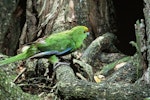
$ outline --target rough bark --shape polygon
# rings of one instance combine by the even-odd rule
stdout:
[[[96,66],[100,65],[95,63],[99,61],[94,62],[96,61],[95,60],[98,59],[98,54],[106,50],[108,50],[112,51],[117,52],[117,50],[114,45],[114,41],[116,40],[115,34],[114,36],[112,33],[105,33],[105,35],[99,37],[93,41],[90,45],[84,52],[81,58],[80,59],[85,62],[87,62],[91,65],[93,65],[93,67]],[[96,59],[94,60],[92,59]]]
[[[121,99],[126,100],[138,99],[142,99],[147,98],[150,93],[148,87],[150,86],[140,78],[142,76],[141,72],[143,72],[139,70],[137,65],[139,64],[137,55],[134,56],[136,57],[134,57],[128,61],[125,65],[110,76],[104,81],[98,84],[94,83],[96,82],[91,82],[77,79],[74,74],[74,73],[70,67],[68,66],[61,65],[57,70],[56,68],[56,74],[58,82],[57,87],[58,85],[58,89],[60,92],[61,93],[57,95],[62,95],[66,98],[64,99],[79,98],[84,98],[93,100],[97,99],[99,100],[104,99],[104,98],[109,100],[113,99],[117,100]],[[97,52],[89,53],[87,51],[95,50],[96,51],[101,51],[101,49],[97,50],[98,46],[100,48],[108,48],[111,44],[110,38],[111,34],[108,34],[108,33],[104,35],[95,40],[99,42],[97,42],[93,41],[87,50],[86,49],[84,54],[87,54],[87,56],[83,55],[84,60],[83,61],[88,63],[89,61],[89,64],[91,60],[85,60],[88,59],[94,59],[93,56]],[[103,47],[102,44],[108,45],[104,47]],[[112,39],[113,41],[113,37],[111,37]],[[91,50],[89,49],[90,47],[91,49]],[[138,69],[138,73],[137,71]]]
[[[96,0],[97,1],[92,0],[88,0],[87,2],[89,7],[88,10],[89,8],[89,19],[90,25],[92,28],[92,30],[94,38],[95,38],[107,32],[109,32],[114,33],[116,29],[115,16],[116,18],[114,8],[112,0],[100,0],[102,1]]]
[[[6,2],[2,1],[1,2],[2,13],[1,15],[2,19],[4,19],[1,23],[1,43],[0,45],[2,49],[1,52],[7,54],[11,55],[15,54],[17,49],[21,47],[25,44],[32,42],[37,39],[46,35],[48,35],[52,33],[53,32],[57,32],[68,29],[76,25],[85,25],[89,27],[92,33],[88,40],[85,44],[90,44],[90,43],[93,39],[106,32],[113,32],[115,26],[115,16],[113,8],[113,4],[112,1],[104,1],[106,0],[99,1],[73,0],[50,0],[52,1],[44,0],[38,0],[40,1],[34,0],[25,0],[23,3],[21,0],[16,2],[11,1],[5,1]],[[11,6],[11,10],[8,10],[11,12],[6,13],[6,9],[10,9]],[[7,40],[12,41],[8,44]],[[7,8],[5,9],[3,11],[3,8]],[[3,16],[6,14],[8,16]],[[6,22],[5,18],[7,18]],[[6,5],[9,4],[7,2],[11,5]]]
[[[21,29],[22,28],[21,21],[23,24],[24,18],[23,20],[24,16],[24,11],[25,3],[23,6],[23,3],[13,0],[3,0],[1,1],[0,2],[0,12],[1,10],[0,19],[1,17],[0,22],[0,49],[1,47],[0,52],[4,53],[8,55],[14,55],[16,51],[18,43],[19,37],[20,37]]]
[[[144,11],[145,20],[146,26],[146,31],[147,43],[146,41],[147,45],[147,57],[148,63],[148,67],[150,67],[150,48],[149,50],[150,46],[149,48],[150,44],[150,17],[149,13],[150,5],[150,1],[148,0],[144,0],[145,4],[145,7],[143,11]]]
[[[101,100],[105,99],[110,100],[130,100],[137,99],[139,100],[149,96],[150,94],[150,85],[144,84],[136,84],[136,85],[124,82],[116,83],[110,83],[104,82],[97,84],[93,82],[90,82],[77,79],[73,73],[73,70],[68,66],[61,65],[56,71],[57,80],[58,80],[57,86],[60,93],[59,95],[64,95],[62,96],[66,99],[64,100],[69,100],[72,98],[82,98],[93,100]]]
[[[144,74],[143,75],[142,80],[146,80],[144,81],[148,83],[149,85],[150,83],[150,69],[149,71],[150,67],[150,48],[149,50],[150,46],[150,24],[149,19],[150,21],[150,15],[147,13],[149,13],[150,5],[150,1],[148,0],[144,0],[145,4],[144,10],[143,8],[145,18],[146,30],[145,36],[146,40],[146,44],[145,42],[146,46],[146,55],[147,67],[148,67]]]

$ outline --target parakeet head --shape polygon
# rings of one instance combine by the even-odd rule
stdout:
[[[89,29],[85,26],[77,26],[73,28],[72,27],[70,34],[75,44],[75,49],[80,48],[83,43],[84,39],[86,39],[86,38],[89,34]]]
[[[89,35],[89,29],[85,26],[77,26],[71,29],[72,30],[76,33],[83,34],[84,32],[85,35]],[[80,29],[80,33],[79,31]],[[81,31],[82,29],[82,33]]]
[[[82,26],[84,29],[84,33],[87,33],[85,34],[89,35],[89,30],[86,26]]]

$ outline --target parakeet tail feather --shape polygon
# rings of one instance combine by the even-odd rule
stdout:
[[[28,58],[26,55],[26,53],[23,53],[19,54],[15,56],[8,58],[5,59],[0,61],[0,66],[4,65],[15,62],[19,60],[22,60]]]

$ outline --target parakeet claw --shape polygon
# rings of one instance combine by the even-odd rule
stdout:
[[[54,70],[60,66],[61,65],[65,65],[69,66],[71,64],[69,63],[63,62],[59,62],[53,65],[53,70]]]

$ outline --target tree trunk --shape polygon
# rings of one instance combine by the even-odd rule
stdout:
[[[57,32],[68,29],[76,25],[85,25],[89,27],[92,33],[89,39],[88,44],[94,39],[102,34],[109,31],[110,32],[114,32],[115,28],[115,16],[113,8],[113,4],[112,1],[107,0],[109,1],[104,0],[100,1],[94,1],[88,0],[90,1],[82,0],[83,1],[78,0],[72,1],[74,0],[53,0],[49,1],[47,0],[41,1],[41,0],[37,2],[36,0],[31,1],[29,0],[22,2],[21,1],[15,2],[11,1],[11,5],[7,5],[9,1],[3,0],[5,1],[1,1],[1,7],[2,11],[1,18],[5,20],[1,20],[1,42],[0,47],[2,47],[1,52],[9,55],[13,55],[16,54],[16,50],[23,45],[27,43],[32,42],[38,38],[48,35],[54,32]],[[10,13],[6,13],[6,17],[5,14],[5,10],[10,9],[9,7],[11,7]],[[9,39],[10,43],[7,42]]]
[[[0,8],[1,12],[0,17],[1,18],[0,21],[1,25],[0,23],[0,49],[1,47],[0,52],[1,52],[8,55],[12,55],[16,54],[16,51],[18,47],[19,38],[21,33],[21,30],[24,24],[25,19],[24,15],[25,17],[25,12],[26,2],[21,3],[21,1],[9,0],[4,0],[0,1]]]
[[[147,47],[147,57],[148,63],[148,67],[150,67],[150,49],[148,49],[150,45],[150,21],[149,23],[150,17],[149,18],[150,15],[148,14],[150,9],[150,7],[149,9],[150,4],[149,0],[144,0],[146,5],[145,4],[144,13],[146,26],[146,31],[147,43],[146,41]]]

